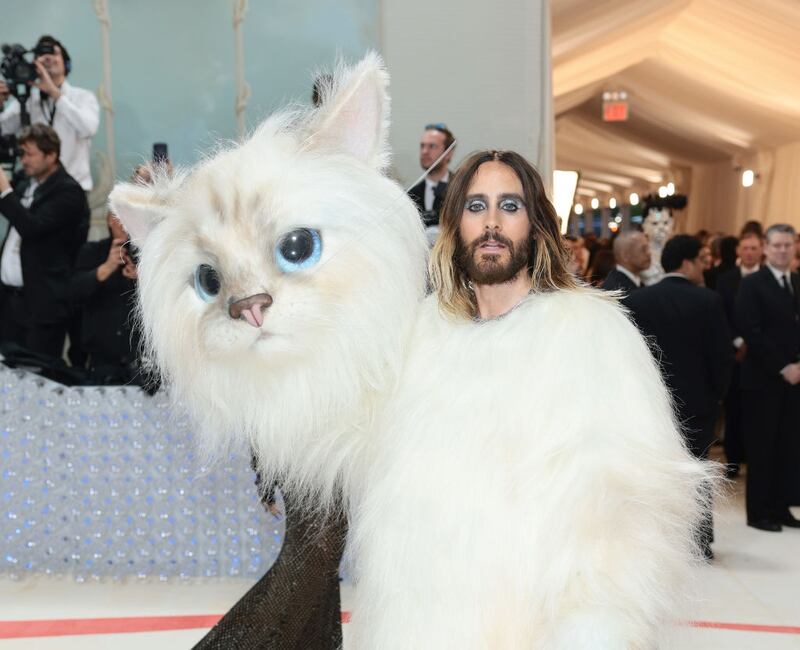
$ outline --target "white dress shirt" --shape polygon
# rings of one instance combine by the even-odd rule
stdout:
[[[618,264],[616,266],[616,270],[622,273],[630,279],[637,287],[641,287],[641,278],[637,275],[633,274],[630,270]]]
[[[38,88],[33,88],[27,102],[31,124],[38,123],[51,124],[61,140],[60,161],[68,173],[87,191],[92,190],[92,180],[90,170],[90,153],[91,139],[98,129],[100,116],[99,105],[93,92],[72,86],[65,80],[60,89],[61,95],[54,105],[50,96],[45,94],[43,102]],[[11,96],[0,116],[0,123],[3,133],[18,133],[21,128],[19,102]]]
[[[20,252],[21,248],[21,238],[17,230],[11,225],[7,236],[0,260],[0,279],[4,285],[19,288],[23,287],[23,281]],[[32,179],[23,197],[21,198],[20,203],[28,210],[33,200],[35,190],[38,186],[38,182]],[[1,197],[5,197],[9,192],[3,192]]]

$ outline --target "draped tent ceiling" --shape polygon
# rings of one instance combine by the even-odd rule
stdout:
[[[552,44],[557,168],[580,170],[579,196],[624,199],[633,191],[643,194],[671,180],[690,197],[688,225],[734,230],[746,218],[780,219],[780,212],[800,203],[799,182],[787,171],[797,172],[800,146],[788,146],[800,142],[800,0],[552,0]],[[603,91],[627,91],[631,115],[627,122],[603,122],[601,112]],[[753,166],[762,184],[759,201],[742,194],[736,168]],[[731,195],[720,204],[719,188],[707,187],[708,183],[724,184]],[[708,215],[708,211],[722,207],[726,215]],[[800,213],[780,220],[800,222]]]

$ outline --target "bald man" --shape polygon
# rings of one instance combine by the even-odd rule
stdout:
[[[647,236],[639,231],[629,231],[619,234],[614,241],[613,250],[616,263],[616,268],[610,272],[602,286],[603,290],[622,290],[626,296],[642,286],[640,273],[650,267],[651,261],[651,255]]]

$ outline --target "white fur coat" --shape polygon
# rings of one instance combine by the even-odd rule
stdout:
[[[643,339],[614,302],[595,291],[583,290],[534,295],[505,317],[490,322],[454,322],[442,316],[432,296],[422,308],[398,393],[388,406],[370,449],[373,456],[353,510],[352,537],[359,569],[353,620],[357,648],[588,650],[650,648],[680,613],[679,599],[692,571],[694,544],[691,523],[698,516],[702,499],[697,488],[707,480],[706,469],[685,451],[673,419],[668,394]]]

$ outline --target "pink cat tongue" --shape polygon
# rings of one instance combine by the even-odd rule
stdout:
[[[260,305],[253,305],[251,308],[242,310],[242,313],[249,324],[253,327],[260,328],[263,321],[263,315],[261,311]]]

